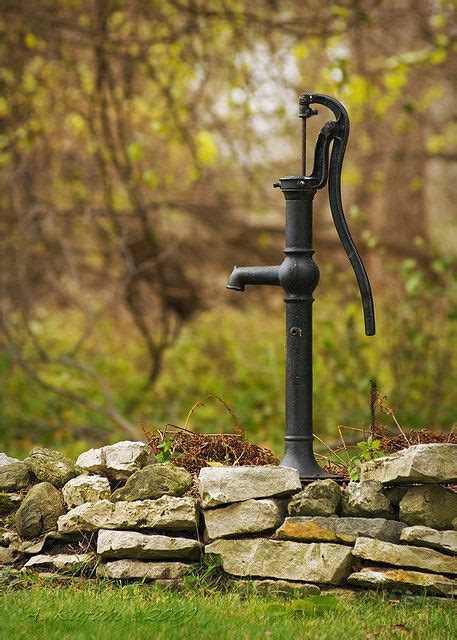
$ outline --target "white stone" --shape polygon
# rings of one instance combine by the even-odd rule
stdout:
[[[285,511],[285,507],[281,501],[272,499],[262,499],[256,500],[253,499],[236,503],[223,507],[215,509],[211,509],[204,512],[204,516],[208,537],[211,539],[222,538],[237,535],[261,532],[276,528],[281,522]]]
[[[205,553],[220,556],[223,568],[229,574],[245,577],[245,576],[262,577],[327,584],[342,584],[351,572],[351,548],[343,545],[322,543],[312,543],[308,544],[259,538],[251,539],[219,539],[205,547]]]
[[[205,509],[231,503],[257,498],[276,497],[286,496],[295,493],[301,489],[301,484],[297,470],[285,467],[265,466],[235,466],[231,467],[206,467],[201,469],[199,476],[199,484],[202,497],[202,505]]]
[[[135,560],[122,559],[110,562],[97,566],[97,576],[107,578],[121,580],[140,580],[144,581],[167,580],[175,580],[184,577],[194,566],[178,562],[146,562]]]
[[[95,502],[99,500],[110,498],[111,492],[109,480],[105,477],[94,475],[80,475],[70,480],[63,486],[62,491],[65,503],[68,509],[70,509],[88,502]]]
[[[155,458],[149,446],[143,442],[139,441],[122,441],[115,444],[102,447],[98,449],[91,449],[81,454],[77,460],[77,465],[88,472],[99,474],[114,480],[125,480],[136,471],[145,466],[154,462]]]
[[[118,529],[122,530],[143,529],[148,529],[178,531],[195,531],[197,527],[197,509],[194,499],[187,497],[180,497],[164,496],[156,500],[150,500],[113,503],[107,500],[103,500],[93,503],[87,503],[74,508],[58,519],[58,530],[63,533],[78,532],[89,532],[101,529]]]
[[[445,483],[457,482],[457,445],[448,443],[433,443],[431,444],[418,444],[390,455],[362,463],[360,475],[360,480],[377,480],[385,484]]]
[[[157,560],[198,560],[202,546],[197,540],[179,537],[172,537],[161,535],[149,535],[131,531],[105,530],[99,530],[97,544],[97,553],[104,559],[120,559]]]
[[[87,571],[91,569],[95,566],[95,557],[93,553],[85,553],[83,554],[62,554],[52,555],[42,554],[33,556],[28,560],[24,566],[25,569],[52,569],[59,572],[66,573],[75,574]]]
[[[371,561],[399,567],[417,569],[438,573],[449,574],[457,574],[457,559],[428,548],[403,545],[398,545],[392,543],[361,537],[356,540],[352,553],[356,557]]]
[[[410,591],[418,593],[423,593],[426,589],[427,595],[446,595],[450,596],[457,595],[457,582],[442,575],[426,573],[395,568],[373,567],[367,567],[356,573],[351,574],[348,579],[349,583],[360,587],[378,589],[383,589],[402,592],[403,591]]]
[[[417,546],[424,546],[434,548],[438,550],[445,551],[457,554],[457,532],[452,530],[440,531],[428,527],[420,526],[413,526],[409,527],[405,527],[402,532],[400,537],[400,541]]]
[[[9,465],[10,464],[20,462],[20,460],[19,459],[10,457],[6,454],[2,452],[0,452],[0,467]]]

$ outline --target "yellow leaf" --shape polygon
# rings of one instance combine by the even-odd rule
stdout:
[[[196,152],[198,160],[204,165],[209,165],[213,164],[217,157],[218,151],[217,146],[213,138],[212,134],[208,131],[203,130],[198,133],[196,137],[197,147]]]

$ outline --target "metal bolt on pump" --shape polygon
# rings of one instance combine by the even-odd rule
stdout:
[[[302,175],[282,178],[273,186],[281,188],[286,201],[285,245],[283,262],[278,266],[235,267],[227,284],[228,289],[243,291],[248,284],[281,286],[285,292],[286,316],[286,405],[285,450],[281,465],[298,469],[301,480],[333,477],[318,465],[313,452],[312,373],[312,313],[313,293],[319,281],[319,269],[313,259],[312,207],[315,194],[327,184],[331,213],[338,235],[351,263],[359,286],[364,316],[366,336],[375,335],[374,305],[368,276],[350,233],[343,209],[341,195],[341,176],[343,160],[349,133],[349,117],[343,105],[335,99],[322,94],[301,94],[299,101],[299,116],[302,120]],[[329,108],[336,118],[326,123],[319,132],[315,148],[313,169],[310,175],[306,175],[306,121],[318,112],[311,108],[311,104],[319,104]]]

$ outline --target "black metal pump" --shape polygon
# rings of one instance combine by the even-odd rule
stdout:
[[[332,476],[318,465],[313,452],[312,374],[312,314],[313,292],[319,282],[319,270],[313,259],[312,236],[312,213],[313,199],[317,191],[328,185],[329,200],[333,220],[340,239],[355,273],[360,291],[364,316],[366,335],[375,335],[374,305],[368,276],[350,233],[343,210],[341,195],[341,176],[343,160],[349,133],[349,117],[343,105],[335,99],[322,94],[301,94],[299,101],[299,116],[302,120],[302,176],[293,176],[282,178],[273,186],[280,188],[286,199],[285,257],[281,265],[261,267],[235,267],[227,284],[228,289],[243,291],[248,284],[279,285],[284,289],[286,308],[286,413],[285,450],[281,465],[296,468],[302,480],[306,480]],[[313,169],[310,175],[306,175],[306,120],[318,112],[310,107],[313,103],[329,107],[336,119],[326,123],[319,133],[315,149]]]

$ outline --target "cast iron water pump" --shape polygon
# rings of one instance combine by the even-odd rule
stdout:
[[[313,451],[312,380],[312,314],[313,292],[319,282],[319,270],[313,259],[312,235],[312,215],[313,199],[317,191],[328,185],[329,202],[333,220],[340,239],[355,273],[360,291],[364,315],[366,335],[375,335],[374,305],[368,276],[350,233],[343,210],[341,195],[341,174],[344,155],[349,133],[349,117],[343,105],[335,99],[322,94],[301,94],[299,101],[299,116],[302,120],[302,175],[282,178],[273,186],[281,188],[286,201],[286,222],[285,226],[286,246],[284,250],[285,257],[280,266],[235,267],[227,284],[228,289],[244,291],[246,285],[280,285],[285,292],[286,314],[286,411],[285,450],[281,465],[298,469],[301,480],[306,480],[331,476],[317,464]],[[306,175],[306,120],[318,112],[311,108],[311,104],[319,104],[329,108],[336,118],[326,123],[319,132],[315,149],[313,170],[310,175]]]

